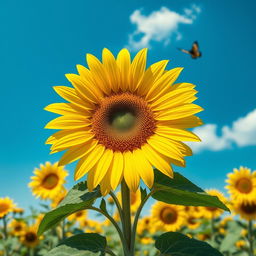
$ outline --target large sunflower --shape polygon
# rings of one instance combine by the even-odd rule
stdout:
[[[183,206],[176,205],[172,205],[161,202],[158,202],[153,205],[152,210],[152,220],[153,224],[157,230],[173,231],[177,231],[181,228],[185,221],[185,216]]]
[[[46,162],[45,165],[41,164],[40,169],[36,168],[34,171],[35,176],[31,177],[32,181],[29,184],[29,188],[30,186],[34,195],[41,198],[42,199],[53,199],[63,188],[63,184],[66,182],[65,179],[68,174],[66,170],[61,166],[58,166],[58,163],[51,164],[50,162]]]
[[[185,166],[184,156],[192,155],[191,149],[181,141],[199,141],[198,137],[186,129],[202,125],[201,119],[193,115],[203,110],[202,108],[192,103],[196,98],[196,91],[193,84],[185,83],[174,84],[183,68],[176,68],[166,71],[167,60],[159,61],[146,69],[146,59],[147,49],[141,50],[132,61],[127,49],[120,50],[116,59],[108,49],[103,49],[102,63],[93,55],[87,54],[88,69],[81,65],[77,66],[79,75],[71,74],[65,75],[74,87],[55,86],[54,90],[68,103],[57,103],[49,105],[45,109],[51,112],[63,115],[51,121],[45,127],[49,129],[57,129],[61,130],[49,137],[46,143],[51,145],[52,153],[67,150],[60,160],[60,165],[65,165],[79,159],[75,172],[75,181],[87,174],[88,188],[91,191],[100,183],[103,196],[107,194],[111,189],[115,189],[123,178],[131,190],[136,192],[141,178],[148,187],[153,187],[154,175],[152,165],[169,177],[173,177],[173,171],[170,163],[180,166]]]
[[[228,174],[228,179],[225,181],[229,184],[226,187],[231,195],[232,199],[241,200],[243,201],[252,200],[256,197],[256,177],[252,174],[250,169],[245,167],[240,167],[240,169],[234,169],[233,172]]]
[[[8,214],[10,212],[12,212],[15,206],[14,202],[13,201],[13,200],[8,197],[4,197],[6,198],[0,198],[0,218],[2,218]]]

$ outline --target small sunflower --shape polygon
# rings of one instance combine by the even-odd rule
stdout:
[[[11,234],[15,236],[19,236],[22,235],[27,226],[25,222],[21,220],[12,219],[12,220],[8,225],[9,229]]]
[[[146,216],[142,218],[138,221],[137,232],[140,236],[141,235],[145,232],[153,233],[155,230],[154,226],[152,222],[152,218],[148,216]]]
[[[225,187],[231,195],[232,200],[233,199],[245,201],[248,200],[253,200],[256,196],[256,177],[252,174],[250,169],[245,167],[240,167],[240,169],[234,169],[233,172],[228,174],[228,179],[225,181],[229,184]]]
[[[67,195],[67,191],[63,186],[63,188],[52,200],[51,206],[52,208],[56,208],[61,202],[65,197]]]
[[[76,212],[72,214],[69,217],[68,215],[68,220],[72,222],[76,221],[80,223],[81,222],[85,221],[85,220],[87,216],[87,212],[86,210],[82,210],[77,212]]]
[[[15,207],[13,210],[14,215],[15,214],[18,214],[22,215],[24,213],[24,209],[19,207]]]
[[[31,187],[33,195],[42,199],[54,199],[63,188],[63,184],[66,182],[65,179],[68,174],[66,170],[62,166],[58,166],[58,163],[51,164],[50,162],[46,162],[45,165],[41,164],[40,169],[36,168],[34,171],[35,176],[32,176],[31,179],[32,180],[29,184],[29,187]]]
[[[235,246],[239,249],[243,249],[248,246],[245,240],[238,240],[235,244]]]
[[[0,198],[0,218],[2,218],[8,214],[8,213],[12,212],[15,207],[15,205],[13,201],[13,200],[8,197],[4,197],[6,198]]]
[[[26,246],[30,248],[32,248],[36,247],[39,243],[40,241],[38,236],[37,235],[37,227],[33,226],[29,226],[31,227],[27,227],[20,238],[21,242]]]
[[[216,218],[220,216],[224,211],[216,207],[200,207],[202,211],[202,216],[208,219]],[[209,189],[211,190],[206,190],[206,193],[212,196],[216,196],[221,201],[225,204],[227,201],[227,200],[223,194],[219,191],[215,189]]]
[[[148,245],[148,244],[152,244],[156,241],[151,237],[142,237],[140,240],[141,244]]]
[[[242,219],[249,220],[256,220],[256,200],[252,201],[247,201],[233,200],[233,204],[232,208],[236,214],[239,214]]]
[[[196,91],[193,84],[185,83],[174,84],[183,68],[176,68],[166,71],[165,69],[168,61],[164,60],[156,63],[146,69],[147,49],[142,49],[131,62],[129,50],[125,49],[121,50],[116,59],[108,49],[104,49],[102,55],[102,63],[92,54],[87,55],[88,69],[81,65],[77,66],[79,75],[73,74],[65,75],[74,87],[55,86],[54,90],[68,103],[57,103],[47,106],[45,110],[61,115],[47,124],[45,128],[61,130],[49,137],[45,144],[51,144],[52,153],[67,150],[60,160],[60,166],[79,160],[75,170],[75,181],[87,174],[88,188],[90,192],[100,183],[101,193],[105,196],[111,189],[115,190],[123,178],[131,191],[135,192],[138,188],[141,178],[148,187],[152,187],[154,180],[153,165],[168,177],[173,177],[173,171],[170,163],[180,166],[185,166],[184,157],[192,154],[191,149],[182,141],[201,141],[198,137],[187,129],[201,125],[202,121],[194,115],[203,109],[192,103],[196,98]]]
[[[188,212],[186,215],[185,221],[186,225],[188,228],[193,230],[198,228],[201,224],[202,220],[201,222],[201,219],[199,219],[197,214],[193,212]]]
[[[152,210],[152,219],[153,225],[155,225],[156,229],[160,230],[171,231],[176,231],[180,229],[184,223],[185,221],[185,217],[183,209],[183,207],[178,205],[172,205],[161,202],[158,202],[153,205]]]

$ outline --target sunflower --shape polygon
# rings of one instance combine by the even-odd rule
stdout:
[[[31,227],[27,227],[20,238],[21,242],[26,246],[30,248],[32,248],[36,247],[39,243],[39,237],[37,235],[37,227],[35,226],[29,226]]]
[[[220,216],[224,211],[216,207],[200,207],[202,211],[202,216],[208,219],[216,218]],[[215,189],[208,189],[210,190],[206,190],[207,194],[218,197],[218,199],[224,203],[224,205],[227,201],[227,200],[223,194],[219,191]]]
[[[68,220],[72,222],[77,221],[80,223],[86,219],[87,215],[87,214],[86,210],[80,210],[82,211],[78,211],[74,213],[69,216],[68,215]]]
[[[46,128],[60,130],[48,138],[45,144],[51,144],[52,153],[67,150],[60,160],[60,165],[65,165],[74,161],[79,160],[75,170],[75,181],[87,174],[88,190],[92,191],[99,183],[103,195],[116,188],[123,178],[132,192],[136,192],[141,178],[148,187],[152,187],[154,180],[153,165],[168,177],[173,177],[173,171],[170,163],[180,166],[185,166],[184,157],[192,155],[191,149],[181,141],[200,141],[198,137],[186,129],[201,125],[202,121],[194,115],[203,109],[192,103],[196,98],[196,91],[193,84],[185,83],[174,84],[183,68],[175,68],[168,71],[165,70],[168,61],[164,60],[153,64],[146,71],[146,61],[147,49],[142,49],[131,62],[130,54],[127,49],[120,50],[116,59],[108,49],[104,49],[102,55],[102,63],[92,54],[87,54],[88,69],[82,65],[77,66],[79,75],[73,74],[65,75],[74,87],[55,86],[54,89],[67,103],[56,103],[46,106],[45,110],[61,115],[47,124]]]
[[[247,201],[233,200],[233,204],[232,208],[235,213],[240,215],[241,218],[247,220],[256,220],[256,200],[252,201]]]
[[[149,237],[142,237],[140,240],[141,244],[148,245],[149,244],[153,244],[155,242],[153,238]]]
[[[66,181],[65,180],[66,176],[68,175],[66,170],[62,166],[58,166],[58,163],[51,164],[50,162],[46,162],[45,165],[41,164],[40,169],[36,168],[34,171],[35,176],[31,177],[32,181],[29,183],[29,187],[31,187],[33,195],[42,199],[52,199],[57,196],[59,192],[63,189],[63,185]]]
[[[180,229],[184,223],[185,221],[185,217],[183,209],[183,207],[178,205],[172,205],[161,202],[158,202],[153,205],[152,210],[152,221],[154,226],[155,224],[155,228],[159,230],[171,231],[175,231]]]
[[[67,195],[67,191],[63,186],[63,188],[52,200],[51,206],[52,208],[56,208],[61,202],[65,197]]]
[[[0,198],[0,218],[2,218],[8,214],[10,212],[12,212],[15,207],[15,205],[13,201],[13,200],[8,197],[4,197],[6,198]]]
[[[234,169],[233,172],[228,174],[228,179],[225,181],[229,184],[225,187],[231,195],[231,198],[234,199],[245,201],[250,200],[248,201],[253,200],[256,196],[256,179],[255,175],[252,174],[250,169],[245,167],[240,167],[240,169]]]
[[[186,218],[185,221],[186,225],[188,228],[193,230],[198,228],[201,224],[201,220],[198,217],[197,213],[193,212],[189,212],[186,214]]]
[[[152,222],[152,218],[148,216],[144,216],[146,217],[141,218],[138,223],[137,229],[137,233],[140,235],[141,235],[145,232],[154,233],[155,229],[153,224]]]
[[[26,223],[24,221],[20,220],[12,219],[12,221],[8,224],[8,228],[9,228],[11,234],[15,236],[19,236],[23,234],[23,233],[26,228]]]
[[[24,209],[19,207],[15,207],[13,210],[14,215],[15,214],[18,214],[22,215],[24,213]]]

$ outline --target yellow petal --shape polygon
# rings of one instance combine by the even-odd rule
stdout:
[[[145,71],[146,66],[147,50],[145,47],[144,49],[140,50],[135,57],[132,62],[130,69],[130,77],[129,88],[131,92],[134,92],[143,76]]]
[[[192,115],[187,117],[173,120],[166,120],[160,121],[157,123],[161,126],[167,126],[175,128],[182,129],[191,128],[199,126],[203,124],[202,120],[199,117],[195,116]]]
[[[132,152],[128,151],[123,153],[124,161],[124,178],[127,185],[131,191],[136,192],[138,188],[140,180],[139,174],[137,172],[135,168],[136,163],[134,162],[134,158]]]
[[[77,94],[74,88],[72,88],[64,86],[54,86],[53,88],[56,92],[58,94],[63,98],[68,101],[73,103],[75,105],[79,107],[84,109],[89,110],[93,109],[94,107],[90,102],[82,100]]]
[[[113,160],[111,164],[111,170],[112,168],[110,181],[112,189],[115,190],[116,188],[119,184],[121,179],[122,179],[123,175],[124,162],[123,158],[123,154],[120,152],[114,152],[114,155]]]
[[[173,171],[168,161],[168,158],[161,154],[155,151],[150,145],[146,144],[144,144],[141,148],[144,155],[152,165],[164,174],[172,178],[173,176]]]
[[[179,119],[190,116],[202,111],[204,109],[199,106],[194,104],[187,104],[176,107],[175,107],[167,111],[162,111],[157,113],[155,119],[160,120],[174,120]]]
[[[83,80],[79,75],[73,74],[66,74],[66,77],[71,83],[74,87],[77,92],[78,95],[86,101],[88,101],[94,104],[95,103],[99,103],[99,101],[96,95],[91,91],[89,86],[86,84],[86,80]]]
[[[105,147],[99,144],[94,148],[95,149],[87,154],[89,155],[84,156],[78,163],[75,170],[75,180],[78,180],[94,167],[101,157],[104,152],[105,148]]]
[[[108,79],[105,68],[104,67],[102,63],[94,56],[90,54],[87,54],[86,56],[88,65],[91,72],[94,80],[97,85],[105,94],[109,95],[111,91],[111,88],[109,84]]]
[[[147,186],[150,188],[153,186],[154,180],[154,174],[152,166],[146,158],[141,150],[142,149],[138,149],[134,151],[133,152],[134,160],[136,164],[135,165],[136,169],[139,174],[139,175]]]
[[[156,129],[155,133],[159,135],[167,138],[179,141],[200,141],[200,138],[192,132],[181,129],[177,129],[166,126],[160,126],[158,125]]]
[[[45,107],[44,110],[54,113],[62,115],[67,115],[77,113],[78,111],[72,107],[71,103],[54,103],[52,104],[51,104]]]
[[[80,131],[72,132],[61,138],[55,143],[53,145],[51,148],[51,150],[63,150],[67,148],[85,143],[93,138],[94,136],[95,135],[88,131],[83,130],[85,131]]]
[[[185,144],[179,141],[176,141],[172,140],[172,143],[176,145],[179,149],[181,153],[185,156],[192,156],[193,154],[191,148]]]
[[[110,191],[111,189],[110,181],[111,173],[112,169],[111,171],[110,167],[104,177],[100,183],[100,188],[102,196],[106,196]]]
[[[90,71],[90,70],[85,67],[81,65],[78,65],[76,66],[79,74],[85,82],[87,86],[92,92],[99,100],[103,97],[103,92],[100,87],[97,86],[94,80]]]
[[[93,173],[92,189],[96,187],[101,181],[107,172],[109,168],[113,158],[113,151],[110,149],[106,149],[96,165],[92,171],[91,169],[91,173]],[[109,183],[109,180],[108,181]]]
[[[117,59],[116,61],[118,66],[120,70],[121,78],[121,87],[122,91],[127,91],[129,84],[129,79],[128,81],[129,76],[131,61],[130,54],[128,50],[126,49],[122,49],[118,54]]]
[[[170,157],[182,163],[184,163],[184,161],[183,156],[179,150],[170,140],[160,136],[156,134],[152,135],[147,141],[150,146],[156,151],[168,157]]]
[[[54,119],[48,123],[45,127],[47,129],[73,129],[85,127],[89,126],[91,124],[88,119],[80,117],[80,119],[77,118],[77,115],[64,115],[66,116],[61,116]]]
[[[80,159],[91,151],[95,148],[98,142],[96,141],[98,140],[91,140],[81,145],[72,147],[70,148],[64,153],[59,162],[59,165],[66,165]]]
[[[116,92],[119,90],[120,84],[120,71],[117,65],[115,58],[111,52],[108,49],[104,48],[102,54],[103,65],[105,66],[109,80],[109,84],[111,85],[111,89],[115,92]]]
[[[156,63],[155,63],[148,68],[144,74],[142,79],[138,85],[137,90],[138,95],[144,96],[150,89],[152,85],[163,73],[165,68],[168,63],[168,60],[164,60]]]
[[[174,82],[175,82],[183,68],[175,68],[168,71],[160,78],[153,84],[146,96],[146,100],[147,100],[150,102],[155,100],[166,92]]]

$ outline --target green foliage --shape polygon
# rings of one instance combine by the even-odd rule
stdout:
[[[89,252],[95,253],[100,252],[100,255],[105,255],[106,243],[106,238],[98,234],[93,233],[89,233],[87,234],[79,234],[71,237],[67,239],[61,243],[56,247],[49,252],[48,252],[46,256],[67,256],[74,255],[78,256],[91,255],[87,252]]]
[[[174,178],[172,179],[159,172],[158,170],[155,170],[155,177],[154,188],[157,191],[151,196],[158,201],[162,201],[169,204],[173,204],[191,206],[200,206],[215,207],[228,211],[230,210],[215,196],[211,196],[207,194],[200,188],[187,179],[177,172],[174,172]]]
[[[44,217],[39,227],[38,234],[39,235],[40,235],[47,230],[55,226],[61,221],[68,216],[78,211],[83,210],[91,206],[97,198],[101,196],[99,189],[96,189],[96,190],[92,192],[88,192],[86,182],[81,182],[73,187],[57,208],[47,213]]]
[[[157,239],[155,244],[156,248],[160,251],[162,255],[169,256],[219,256],[223,256],[221,253],[209,245],[208,243],[204,242],[191,238],[188,237],[180,233],[174,232],[168,232],[163,234]]]

